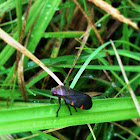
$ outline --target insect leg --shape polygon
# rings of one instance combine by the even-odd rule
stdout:
[[[64,100],[67,107],[68,107],[70,114],[71,115],[72,115],[69,105],[67,104],[65,100]]]
[[[58,113],[61,107],[61,98],[59,97],[58,99],[59,103],[59,107],[56,113],[56,117],[58,117]]]
[[[77,111],[76,107],[73,106],[76,112],[77,112]]]

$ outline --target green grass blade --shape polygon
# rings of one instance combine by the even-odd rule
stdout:
[[[111,43],[109,42],[107,42],[105,43],[98,48],[92,53],[91,54],[82,66],[74,78],[74,79],[71,84],[70,87],[73,88],[74,88],[75,85],[79,79],[81,75],[86,68],[87,66],[93,58],[94,57],[106,46]]]
[[[5,109],[1,109],[0,112],[0,134],[8,134],[21,132],[28,131],[41,130],[45,129],[62,127],[69,126],[79,125],[91,123],[99,123],[111,121],[116,121],[125,120],[138,117],[138,113],[137,112],[134,104],[131,98],[117,98],[115,99],[103,99],[93,100],[93,105],[91,109],[89,110],[84,110],[78,109],[77,113],[72,107],[72,116],[70,116],[68,109],[65,105],[66,104],[62,104],[62,107],[59,113],[59,117],[57,119],[56,114],[56,112],[58,108],[58,107],[57,103],[56,105],[46,104],[47,105],[35,104],[39,106],[31,106],[30,103],[24,103],[24,107],[22,108],[10,109],[9,107],[8,111],[6,106],[5,104]],[[18,106],[18,102],[13,105]],[[139,102],[140,102],[140,98],[137,98]]]
[[[35,25],[30,35],[29,42],[27,46],[28,50],[33,53],[35,50],[38,44],[50,22],[59,5],[61,1],[62,0],[47,0],[49,1],[45,1],[43,8],[41,10],[38,20],[37,20]],[[26,64],[29,58],[25,57],[25,64]],[[38,33],[36,30],[39,28]]]
[[[73,38],[80,37],[85,33],[82,31],[71,31],[63,32],[65,31],[61,32],[50,32],[44,33],[43,37],[46,38]]]
[[[17,22],[17,26],[18,38],[18,42],[21,34],[22,24],[22,2],[20,0],[16,0],[15,2],[16,4],[16,8]]]

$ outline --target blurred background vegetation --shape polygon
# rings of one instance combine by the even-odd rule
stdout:
[[[0,0],[0,27],[7,33],[30,51],[53,72],[54,72],[63,83],[77,55],[80,55],[71,73],[65,81],[65,85],[75,89],[86,93],[92,97],[93,107],[89,110],[82,110],[78,109],[76,113],[72,107],[72,116],[70,116],[68,110],[62,100],[62,107],[59,113],[59,117],[56,119],[56,112],[58,108],[58,102],[57,97],[53,97],[50,92],[50,89],[58,85],[53,78],[40,68],[35,62],[30,60],[27,56],[23,56],[12,47],[0,39],[0,119],[0,129],[1,139],[42,139],[80,140],[89,140],[93,139],[102,140],[131,140],[140,139],[140,122],[136,119],[132,119],[139,117],[135,106],[132,100],[128,86],[124,79],[113,49],[110,43],[110,38],[114,43],[123,64],[124,69],[131,86],[136,96],[140,96],[140,37],[138,25],[140,24],[140,1],[123,0],[125,1],[106,0],[107,3],[119,10],[124,17],[130,20],[138,26],[133,26],[128,23],[122,22],[118,13],[118,19],[113,18],[116,13],[101,1],[98,6],[91,0],[20,0]],[[112,12],[112,16],[108,13],[108,9]],[[118,121],[116,124],[110,121]],[[46,134],[42,132],[46,130]],[[140,98],[137,99],[140,103]],[[81,12],[80,6],[83,10]]]

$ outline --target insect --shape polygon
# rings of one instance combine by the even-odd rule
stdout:
[[[61,98],[63,98],[67,107],[68,107],[70,114],[71,116],[72,114],[70,108],[68,104],[69,104],[75,108],[75,111],[77,111],[75,107],[79,107],[78,108],[87,110],[91,108],[92,106],[92,104],[91,97],[79,91],[77,91],[65,86],[60,85],[51,89],[51,92],[53,96],[58,96],[59,106],[59,107],[56,113],[56,117],[58,117],[58,113],[61,107]]]

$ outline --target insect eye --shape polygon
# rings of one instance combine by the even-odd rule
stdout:
[[[55,91],[52,92],[53,95],[57,95],[57,92]]]
[[[54,89],[51,90],[52,95],[57,95],[57,91]]]
[[[57,95],[57,92],[55,88],[52,88],[51,91],[52,95]]]

